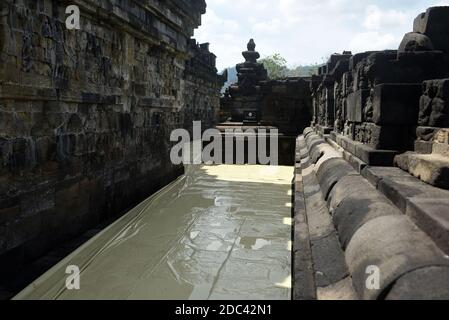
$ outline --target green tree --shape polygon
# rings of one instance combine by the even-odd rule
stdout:
[[[287,67],[287,63],[286,59],[281,56],[281,55],[277,53],[260,60],[260,62],[264,65],[268,72],[268,75],[269,79],[275,80],[284,78],[288,76],[289,71]]]
[[[323,64],[313,63],[315,64],[307,65],[302,65],[294,67],[288,71],[288,76],[291,77],[310,77],[314,75],[318,74],[318,70],[322,65]]]

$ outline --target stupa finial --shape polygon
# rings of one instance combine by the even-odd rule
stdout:
[[[255,51],[256,45],[253,39],[250,39],[250,40],[247,46],[248,51]]]

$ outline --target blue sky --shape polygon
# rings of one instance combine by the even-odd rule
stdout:
[[[194,34],[199,43],[210,42],[212,51],[217,55],[217,68],[221,70],[242,61],[241,53],[250,38],[254,38],[262,56],[278,53],[285,57],[291,67],[321,62],[332,53],[350,50],[354,53],[370,50],[397,49],[404,33],[412,31],[414,18],[430,6],[449,5],[449,0],[288,0],[206,0],[208,5],[207,13],[203,17],[202,25]]]

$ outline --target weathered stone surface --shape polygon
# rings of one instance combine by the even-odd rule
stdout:
[[[376,299],[388,292],[387,289],[401,277],[410,272],[420,268],[436,266],[449,265],[449,260],[435,244],[404,215],[393,215],[380,217],[369,221],[358,230],[352,239],[346,251],[346,260],[352,275],[355,289],[359,296],[363,299]],[[379,290],[369,290],[366,285],[366,281],[368,276],[366,272],[369,266],[376,266],[380,269],[381,281]],[[443,281],[442,274],[438,280]]]
[[[431,39],[433,43],[436,50],[441,50],[449,53],[449,28],[447,22],[449,18],[449,7],[430,7],[426,12],[419,15],[414,21],[414,26],[413,28],[415,32],[425,35]]]
[[[434,80],[424,81],[423,86],[423,93],[420,99],[419,126],[428,127],[449,127],[449,79],[442,79],[438,80]]]
[[[322,166],[319,169],[316,174],[322,190],[325,201],[329,196],[332,189],[339,180],[344,177],[350,175],[355,175],[357,174],[353,168],[346,161],[342,159],[333,158],[324,162]]]
[[[309,130],[309,153],[316,164],[315,169],[323,196],[327,201],[343,247],[349,246],[346,255],[357,290],[361,298],[385,298],[395,281],[403,276],[420,268],[434,267],[442,261],[435,256],[443,257],[443,264],[447,263],[441,250],[448,251],[446,204],[449,195],[446,191],[432,186],[449,189],[449,102],[449,63],[448,28],[449,7],[436,7],[429,10],[416,19],[413,32],[405,35],[399,49],[356,54],[345,61],[327,65],[319,69],[319,75],[311,78],[311,87],[314,114],[312,124],[316,132],[335,149],[335,154],[327,150],[327,146]],[[381,266],[383,276],[387,275],[387,283],[378,293],[365,290],[366,265],[359,269],[353,267],[350,256],[358,256],[374,265]],[[346,162],[363,175],[369,182],[353,173],[339,176],[339,161]],[[395,294],[395,298],[414,296],[402,287]],[[362,249],[356,253],[351,246],[358,241]],[[411,277],[409,282],[419,284],[419,279]],[[436,291],[436,296],[444,296],[444,287],[441,292]],[[446,280],[436,273],[435,277],[442,281]],[[409,172],[422,180],[417,179],[404,171]],[[420,154],[407,152],[414,150]],[[362,242],[368,242],[364,248]],[[335,120],[332,125],[329,119]]]
[[[310,247],[312,258],[312,268],[314,276],[315,292],[315,298],[319,298],[316,291],[320,292],[320,297],[324,299],[331,294],[337,294],[332,289],[343,287],[345,291],[340,293],[349,299],[355,296],[352,289],[351,281],[341,282],[348,279],[348,271],[341,246],[319,184],[316,177],[316,172],[314,163],[307,166],[301,166],[302,170],[302,180],[307,226],[307,230],[309,231]],[[301,153],[308,152],[305,148],[305,140],[300,137],[298,146],[302,146]],[[297,251],[296,255],[305,259],[299,264],[303,265],[309,259]],[[306,273],[309,269],[300,266],[303,275],[307,275]],[[307,295],[308,289],[302,285],[298,285]],[[301,243],[305,237],[301,236]],[[306,284],[311,282],[306,279]]]
[[[340,246],[336,232],[334,232],[326,237],[316,240],[311,240],[314,264],[316,284],[319,287],[326,287],[342,280],[349,275],[343,252]]]
[[[358,158],[354,155],[346,151],[343,151],[343,158],[353,167],[356,172],[360,174],[362,171],[367,165],[367,164],[360,159]]]
[[[349,93],[350,83],[352,75],[349,71],[349,60],[343,60],[338,63],[336,68],[333,74],[336,80],[334,84],[335,115],[334,130],[335,131],[330,133],[340,133],[344,130],[345,119],[347,112],[347,97]]]
[[[315,164],[323,157],[326,151],[326,143],[324,140],[320,139],[315,139],[317,140],[313,140],[308,148],[309,153],[310,161]]]
[[[329,160],[334,159],[342,159],[342,153],[336,150],[332,147],[328,145],[327,146],[323,148],[323,153],[322,155],[317,162],[314,169],[315,169],[316,173],[319,169],[320,170],[324,163],[325,163]]]
[[[419,33],[413,32],[406,34],[403,39],[398,50],[399,55],[400,54],[404,52],[427,51],[432,51],[434,50],[434,46],[430,38],[425,35]]]
[[[296,167],[295,181],[294,214],[294,229],[293,252],[292,271],[293,269],[293,300],[315,300],[317,295],[316,292],[315,277],[314,272],[309,229],[306,210],[306,205],[304,197],[304,189],[301,164]],[[297,148],[301,146],[305,147],[305,142],[301,137],[298,141]],[[299,148],[298,152],[301,153]]]
[[[409,175],[408,174],[399,168],[393,167],[374,167],[370,166],[365,168],[362,172],[363,177],[369,181],[375,188],[377,188],[380,181],[385,178],[398,177],[406,177]]]
[[[334,212],[334,223],[336,224],[339,235],[340,242],[344,249],[346,249],[356,232],[370,221],[379,217],[394,215],[399,215],[402,213],[384,197],[382,198],[376,191],[370,195],[366,194],[359,197],[355,195],[351,195],[343,200]]]
[[[255,51],[255,43],[252,38],[248,44],[248,50],[242,53],[246,61],[236,65],[238,82],[227,88],[221,101],[221,109],[223,121],[228,122],[237,123],[241,122],[264,126],[275,126],[281,133],[286,134],[297,135],[309,125],[311,119],[312,107],[308,82],[301,78],[289,78],[281,80],[268,79],[267,71],[263,64],[256,61],[261,57],[259,53]]]
[[[428,141],[424,141],[418,140],[416,142],[415,140],[415,145],[414,149],[417,153],[422,154],[431,154],[433,149],[433,143]]]
[[[277,80],[261,81],[260,83],[262,97],[260,104],[261,116],[261,125],[269,125],[277,127],[280,132],[297,136],[301,133],[303,129],[309,125],[312,117],[312,103],[310,93],[309,84],[304,79],[298,78],[288,78],[284,80]]]
[[[309,251],[307,254],[301,251],[302,250],[298,250],[293,253],[294,274],[293,277],[293,300],[307,301],[308,300],[317,300],[316,291],[316,286],[314,278],[314,272],[311,255]]]
[[[408,203],[406,211],[406,214],[411,217],[414,222],[433,239],[442,250],[449,255],[449,198],[408,198]]]
[[[210,126],[215,122],[219,106],[219,91],[223,80],[216,75],[215,58],[206,45],[198,45],[191,37],[195,28],[199,26],[206,7],[204,0],[149,2],[143,7],[133,0],[89,1],[74,0],[70,3],[79,5],[82,17],[80,30],[67,30],[65,26],[65,1],[19,1],[3,0],[1,4],[0,27],[1,40],[0,51],[0,200],[16,202],[1,208],[5,212],[0,219],[0,226],[8,231],[0,234],[0,255],[14,249],[26,251],[29,259],[46,251],[54,244],[79,233],[103,219],[113,217],[139,202],[183,172],[182,168],[173,165],[170,160],[170,133],[177,128],[191,129],[193,120],[202,120],[205,127]]]
[[[411,176],[398,177],[396,176],[389,177],[384,177],[378,184],[378,189],[403,212],[405,213],[407,205],[407,199],[413,197],[423,196],[423,192],[427,191],[427,195],[431,194],[433,190],[432,190],[415,178]]]
[[[357,300],[358,298],[353,287],[351,277],[347,277],[339,282],[324,288],[318,288],[317,299],[321,301],[350,301]]]
[[[377,150],[367,145],[361,144],[356,144],[356,156],[364,162],[369,165],[374,166],[390,166],[393,164],[394,158],[398,153],[397,151],[385,150]]]
[[[356,149],[357,145],[360,145],[360,143],[358,143],[349,138],[342,135],[337,135],[337,144],[343,148],[345,150],[354,155],[356,155]]]
[[[325,201],[319,185],[317,181],[313,169],[308,172],[304,172],[303,178],[304,186],[304,194],[307,219],[309,234],[311,240],[316,240],[330,235],[335,230]]]
[[[314,130],[312,128],[308,127],[304,130],[304,132],[303,137],[306,138],[307,138],[307,136],[314,133]]]
[[[449,300],[449,267],[442,267],[436,266],[434,267],[427,267],[413,271],[405,275],[398,279],[386,296],[386,300]]]
[[[363,120],[363,112],[364,106],[370,94],[369,90],[357,90],[357,91],[348,95],[347,100],[347,120],[352,122],[361,123]]]
[[[404,170],[409,172],[414,176],[431,185],[440,188],[449,189],[449,159],[443,155],[435,154],[418,154],[410,152],[396,156],[395,160],[395,164]]]
[[[348,176],[341,179],[334,188],[331,193],[328,203],[333,216],[334,223],[337,229],[342,247],[345,249],[356,232],[360,228],[369,221],[378,217],[402,213],[395,207],[368,182],[362,177],[357,175],[355,176]]]
[[[374,190],[370,184],[361,176],[357,174],[352,174],[341,178],[332,190],[327,201],[330,212],[333,214],[342,201],[348,197],[352,195],[358,195],[362,196],[367,194],[372,196]]]
[[[363,167],[367,165],[374,166],[392,166],[394,161],[394,157],[398,154],[398,151],[390,150],[377,150],[370,146],[353,140],[347,137],[341,135],[337,135],[336,140],[338,145],[353,156],[356,159],[351,159],[349,155],[344,156],[345,160],[350,161],[355,168],[359,168]],[[378,139],[373,136],[369,139]]]
[[[383,84],[377,86],[374,88],[373,111],[373,123],[380,125],[416,125],[419,111],[419,100],[422,92],[422,88],[421,84]],[[398,137],[392,137],[392,139],[396,139]]]
[[[313,195],[307,196],[306,202],[308,213],[308,220],[307,218],[309,229],[311,239],[314,240],[326,237],[333,232],[334,228],[331,217],[327,208],[326,203],[323,199],[321,192],[318,192]]]
[[[379,125],[369,122],[355,125],[355,140],[376,150],[411,150],[414,141],[413,137],[414,127],[407,125],[404,126],[400,125]]]
[[[324,139],[314,132],[309,134],[308,134],[305,139],[305,141],[309,150],[313,147],[313,144],[317,142],[324,143],[325,141]]]
[[[313,100],[313,108],[314,112],[313,125],[317,126],[318,131],[325,135],[330,133],[336,123],[340,129],[343,124],[343,117],[345,98],[343,95],[344,88],[343,83],[341,80],[344,74],[349,70],[350,60],[352,53],[348,52],[343,52],[343,54],[332,54],[325,67],[320,68],[319,76],[312,77],[310,87]]]
[[[238,79],[238,83],[230,86],[226,91],[226,94],[229,98],[227,104],[228,105],[232,121],[237,122],[251,123],[258,124],[261,118],[261,111],[259,106],[261,99],[259,82],[267,79],[267,71],[263,65],[263,64],[256,62],[260,57],[259,53],[255,51],[256,45],[253,39],[250,40],[247,46],[247,50],[242,53],[245,59],[245,62],[236,65]]]
[[[448,206],[449,191],[436,188],[426,184],[398,168],[369,167],[363,171],[363,175],[375,186],[403,212],[407,214],[415,223],[419,227],[445,252],[449,252],[449,216],[446,209]]]

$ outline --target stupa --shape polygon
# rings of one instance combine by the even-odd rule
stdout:
[[[255,51],[256,45],[252,38],[247,45],[247,50],[242,53],[243,57],[245,58],[245,62],[236,65],[236,69],[238,73],[238,83],[230,86],[229,90],[229,94],[233,102],[231,109],[231,118],[232,122],[254,123],[257,124],[260,120],[260,102],[261,98],[260,81],[268,80],[267,71],[262,63],[258,63],[257,61],[260,57],[259,53]]]

